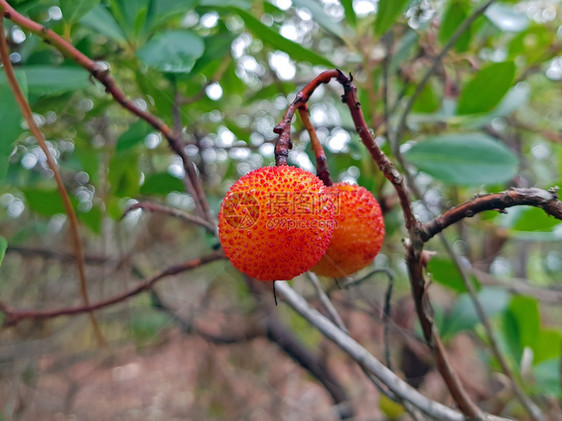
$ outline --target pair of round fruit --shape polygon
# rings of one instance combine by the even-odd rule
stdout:
[[[319,275],[334,277],[344,277],[359,270],[368,265],[380,250],[384,236],[384,222],[379,204],[370,192],[360,186],[341,183],[326,187],[317,176],[299,168],[288,166],[261,167],[240,178],[230,189],[223,200],[219,215],[219,238],[225,254],[237,269],[261,281],[289,280],[309,270]]]

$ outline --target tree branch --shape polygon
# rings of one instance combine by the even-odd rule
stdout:
[[[360,365],[364,367],[387,386],[392,393],[411,404],[433,419],[443,421],[465,421],[464,415],[446,406],[425,397],[398,377],[358,343],[346,334],[324,316],[309,306],[307,302],[290,287],[286,281],[277,281],[276,287],[279,294],[285,302],[325,336],[337,345]],[[485,414],[481,418],[487,420],[506,420],[503,418]]]
[[[62,53],[72,59],[91,73],[91,75],[105,86],[107,92],[122,106],[148,123],[163,134],[167,140],[170,147],[182,160],[185,173],[184,182],[187,190],[193,198],[200,217],[212,223],[209,206],[194,165],[185,152],[181,140],[170,127],[157,117],[149,112],[141,109],[125,96],[124,92],[118,87],[107,69],[103,68],[81,52],[70,43],[48,28],[22,15],[9,5],[6,0],[0,0],[0,7],[4,17],[11,20],[26,29],[46,40]]]
[[[311,149],[315,155],[317,175],[323,182],[327,186],[331,186],[333,183],[330,175],[326,156],[321,143],[310,121],[308,105],[306,103],[298,108],[301,119],[309,135],[311,143]]]
[[[512,189],[499,193],[477,196],[470,200],[453,208],[448,210],[441,215],[426,223],[421,228],[421,237],[424,242],[429,241],[432,237],[441,232],[446,228],[464,218],[469,218],[478,213],[488,210],[496,210],[500,211],[509,207],[525,205],[537,207],[541,208],[548,214],[562,221],[562,202],[558,200],[557,187],[547,191],[537,188],[512,188]]]
[[[74,315],[84,313],[88,313],[123,301],[144,291],[150,290],[157,281],[166,277],[174,275],[197,268],[211,262],[225,258],[224,254],[220,250],[204,256],[178,265],[172,266],[156,274],[142,282],[135,287],[111,298],[99,301],[95,303],[77,307],[69,307],[51,310],[31,310],[13,309],[0,301],[0,311],[4,313],[3,326],[9,326],[14,325],[25,319],[41,320],[54,318],[67,315]]]
[[[125,210],[121,218],[123,218],[132,211],[135,210],[140,209],[148,211],[162,213],[182,220],[186,222],[197,224],[207,229],[210,233],[215,234],[216,232],[216,226],[210,223],[206,220],[196,216],[183,212],[179,210],[155,203],[147,201],[143,201],[131,205]]]
[[[75,254],[79,278],[80,292],[85,306],[89,306],[89,298],[85,268],[84,254],[79,231],[79,226],[77,217],[63,182],[56,163],[51,154],[45,140],[43,134],[34,120],[31,108],[25,97],[17,80],[9,56],[8,46],[4,34],[3,19],[0,19],[0,54],[6,76],[17,103],[29,128],[46,157],[47,164],[52,171],[56,182],[58,191],[64,206],[65,212],[68,218],[73,249]],[[95,336],[99,344],[105,344],[101,330],[93,313],[90,312],[89,316]],[[4,7],[0,3],[0,9]]]

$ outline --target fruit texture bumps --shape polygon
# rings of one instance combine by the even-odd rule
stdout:
[[[334,277],[343,277],[353,273],[363,268],[371,262],[381,249],[385,233],[384,222],[379,204],[369,191],[360,186],[343,183],[337,183],[328,188],[329,192],[335,197],[335,210],[336,226],[331,243],[323,257],[311,270],[319,275]]]
[[[316,264],[328,248],[334,228],[334,206],[326,194],[327,189],[316,176],[299,168],[288,166],[259,168],[240,178],[230,189],[223,200],[219,214],[219,238],[225,254],[237,269],[257,279],[264,281],[289,280],[306,271]]]

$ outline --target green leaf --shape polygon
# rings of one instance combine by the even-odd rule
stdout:
[[[194,0],[153,0],[150,5],[152,7],[149,11],[147,24],[152,28],[169,20],[173,16],[181,13],[185,13],[193,9],[197,2]]]
[[[126,42],[126,38],[120,26],[116,21],[112,14],[102,5],[98,5],[84,16],[81,20],[81,23],[95,30],[95,32],[105,35],[115,41],[122,43]]]
[[[541,329],[533,346],[534,355],[533,364],[538,364],[546,360],[553,358],[559,358],[561,353],[562,338],[562,334],[559,330],[551,329]]]
[[[477,314],[469,295],[467,294],[462,294],[457,299],[450,313],[444,323],[444,328],[442,335],[449,338],[462,331],[472,328],[481,321]],[[485,287],[476,295],[487,316],[491,317],[503,311],[507,305],[509,300],[509,295],[503,289],[497,288],[491,288]]]
[[[0,267],[2,263],[5,256],[5,253],[7,249],[8,243],[6,239],[4,237],[0,236]]]
[[[8,84],[0,78],[0,98],[2,98],[2,105],[0,109],[0,181],[5,177],[9,164],[9,159],[14,147],[15,142],[22,131],[21,125],[22,115],[19,107]],[[18,80],[23,89],[25,87],[25,75],[19,75]],[[2,76],[4,75],[2,71]]]
[[[432,279],[441,284],[448,287],[457,292],[465,292],[467,291],[461,276],[454,264],[450,259],[436,258],[432,258],[428,264],[428,272],[432,274]],[[476,285],[478,289],[480,287],[476,278],[472,277],[473,284]]]
[[[139,190],[142,195],[160,195],[165,196],[170,193],[176,191],[183,192],[185,191],[185,187],[181,179],[175,177],[168,173],[158,173],[150,175],[146,178],[144,183]]]
[[[438,110],[440,104],[438,99],[434,92],[433,86],[429,83],[425,85],[416,101],[414,103],[412,109],[413,112],[422,113],[430,113],[434,112]]]
[[[204,49],[205,53],[199,58],[191,70],[191,74],[194,75],[200,74],[205,67],[212,62],[225,60],[226,57],[229,57],[231,48],[232,41],[235,39],[236,35],[230,32],[224,31],[205,38],[204,41],[205,46]]]
[[[536,385],[538,393],[555,396],[559,398],[562,396],[562,393],[560,377],[561,372],[560,367],[561,362],[559,358],[555,358],[543,362],[535,367],[533,370],[536,380]]]
[[[120,136],[117,143],[116,147],[116,151],[119,152],[125,151],[136,146],[144,141],[145,138],[149,133],[151,129],[151,126],[143,120],[138,120],[130,126],[129,129]]]
[[[34,188],[27,188],[22,190],[26,199],[28,205],[30,209],[39,214],[45,216],[52,216],[58,214],[65,214],[65,209],[63,202],[57,189],[49,190]]]
[[[447,184],[468,185],[496,184],[508,181],[517,173],[518,163],[516,156],[502,144],[487,135],[476,133],[470,134],[449,134],[429,138],[417,144],[405,153],[405,157],[420,170]]]
[[[59,0],[59,5],[63,14],[63,19],[67,22],[74,23],[79,21],[82,17],[93,9],[99,4],[101,0]]]
[[[502,31],[507,32],[518,32],[522,31],[528,27],[530,23],[530,21],[525,12],[515,10],[514,6],[500,3],[494,3],[486,10],[485,15],[490,21]]]
[[[344,13],[347,21],[349,25],[355,28],[357,24],[357,18],[355,12],[353,8],[353,1],[351,0],[341,0],[341,4],[344,10]]]
[[[518,342],[521,350],[526,347],[533,349],[533,346],[538,336],[540,327],[540,317],[537,300],[533,298],[524,296],[514,296],[511,300],[509,307],[509,312],[516,324],[518,336]]]
[[[110,161],[108,171],[108,179],[110,183],[112,193],[119,197],[132,197],[136,195],[138,191],[140,182],[140,172],[138,166],[139,159],[138,155],[129,151],[124,151],[126,152],[115,153]]]
[[[293,60],[308,62],[314,65],[320,65],[328,67],[336,67],[331,61],[313,51],[306,48],[299,44],[287,39],[269,27],[265,25],[258,19],[246,11],[235,7],[236,12],[244,21],[247,29],[265,44],[273,48],[286,52]]]
[[[375,34],[379,36],[385,33],[392,25],[396,20],[399,15],[405,10],[409,0],[380,0],[378,4],[378,9],[375,21]]]
[[[146,64],[161,71],[169,73],[189,73],[198,59],[203,55],[204,49],[204,42],[197,34],[184,30],[172,30],[159,33],[140,49],[137,52],[137,56]]]
[[[67,92],[71,92],[89,87],[90,86],[89,73],[84,69],[77,67],[56,66],[42,65],[30,65],[19,69],[16,72],[18,79],[25,77],[29,94],[41,96],[44,95],[59,95]],[[3,71],[0,75],[0,86],[6,85],[6,80]]]
[[[454,0],[449,3],[442,20],[438,37],[440,42],[444,44],[448,41],[461,23],[467,18],[470,11],[470,3],[466,0]],[[457,51],[462,52],[467,50],[471,39],[470,27],[464,31],[454,46]]]
[[[512,61],[503,62],[490,64],[479,71],[472,80],[468,82],[462,91],[460,96],[457,110],[458,114],[469,114],[486,112],[494,108],[511,88],[515,74],[515,66]]]
[[[545,213],[542,209],[533,207],[522,209],[522,210],[513,226],[511,228],[518,231],[549,231],[556,226],[561,223],[559,220]]]

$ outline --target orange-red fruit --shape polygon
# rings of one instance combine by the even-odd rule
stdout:
[[[221,244],[226,255],[237,269],[257,279],[264,281],[289,280],[306,271],[316,264],[328,248],[334,228],[334,207],[326,195],[326,188],[318,177],[299,168],[288,166],[259,168],[240,178],[230,189],[223,200],[219,215],[219,236]]]
[[[361,186],[344,183],[337,183],[327,189],[334,196],[336,227],[331,242],[324,256],[311,270],[319,275],[334,277],[343,277],[353,273],[363,268],[369,264],[381,249],[385,233],[383,216],[379,204],[370,192]]]

